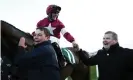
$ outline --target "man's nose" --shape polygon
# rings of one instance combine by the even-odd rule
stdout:
[[[37,39],[39,37],[35,36],[34,35],[34,39]]]
[[[107,42],[107,39],[103,39],[103,42]]]
[[[60,14],[55,14],[57,16]]]

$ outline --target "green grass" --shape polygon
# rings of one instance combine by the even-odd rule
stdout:
[[[91,73],[90,74],[91,80],[97,80],[96,75],[96,66],[91,66]]]

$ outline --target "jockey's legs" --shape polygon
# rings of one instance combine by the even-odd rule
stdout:
[[[61,51],[59,44],[59,40],[56,38],[52,36],[51,35],[50,39],[53,46],[55,50],[57,55],[58,61],[60,67],[64,67],[65,65],[65,61],[66,63],[65,57],[64,57],[62,52]]]
[[[59,46],[55,41],[54,43],[52,43],[53,46],[55,50],[57,55],[58,61],[60,67],[64,67],[65,65],[65,61],[66,61],[63,55]]]

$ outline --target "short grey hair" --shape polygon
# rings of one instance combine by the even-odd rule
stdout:
[[[104,33],[107,34],[112,34],[113,39],[118,41],[118,36],[115,32],[111,31],[107,31],[107,32]]]

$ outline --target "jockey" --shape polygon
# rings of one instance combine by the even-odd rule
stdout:
[[[78,45],[75,41],[74,37],[68,32],[65,30],[65,26],[64,25],[58,18],[59,14],[61,10],[61,7],[57,5],[49,5],[46,10],[46,14],[48,15],[47,17],[41,20],[37,23],[37,27],[42,27],[46,28],[50,31],[51,35],[50,39],[54,47],[57,54],[58,60],[62,62],[58,63],[61,65],[59,66],[65,66],[65,59],[60,49],[59,45],[60,33],[62,33],[62,34],[66,40],[70,42],[71,44],[72,42],[73,47],[77,46]]]

